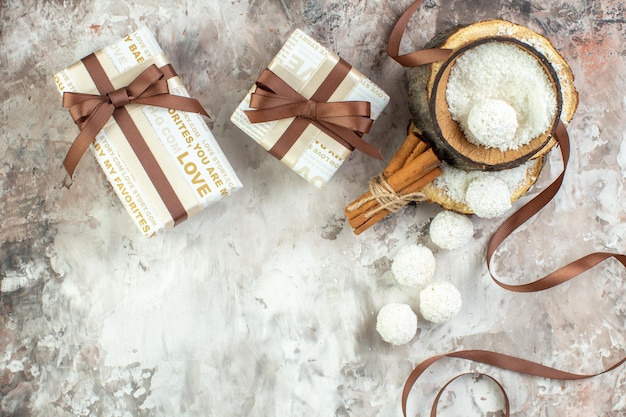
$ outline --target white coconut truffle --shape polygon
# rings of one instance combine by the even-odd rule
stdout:
[[[491,218],[496,217],[504,213],[511,208],[511,191],[505,182],[498,178],[491,176],[486,176],[474,180],[470,182],[467,188],[465,198],[470,209],[478,216],[484,218]]]
[[[408,343],[415,335],[417,330],[417,317],[408,304],[391,303],[384,306],[379,312],[377,317],[376,330],[381,336],[383,340],[394,345],[399,345]]]
[[[471,134],[466,136],[470,141],[488,148],[497,148],[504,151],[509,149],[514,140],[518,125],[516,110],[503,100],[495,99],[484,99],[475,104],[469,111],[467,124]]]
[[[420,312],[424,319],[434,323],[443,323],[449,320],[458,314],[462,306],[462,301],[461,294],[454,285],[446,282],[437,282],[429,285],[420,292]]]
[[[435,258],[431,250],[423,245],[410,244],[401,248],[396,255],[391,266],[391,270],[397,282],[403,285],[414,287],[420,287],[429,283],[432,279],[434,275],[436,265]]]
[[[469,241],[474,234],[474,230],[472,222],[468,216],[445,210],[437,214],[431,222],[429,230],[432,242],[440,248],[450,250],[457,249]]]
[[[492,113],[495,118],[492,122],[485,117],[478,117],[473,128],[485,142],[498,143],[498,148],[502,150],[518,149],[550,129],[557,112],[557,96],[549,76],[536,57],[515,45],[505,42],[487,42],[466,51],[459,56],[452,67],[446,89],[446,99],[453,119],[459,123],[468,140],[472,141],[472,131],[469,127],[469,117],[471,110],[476,113],[474,117],[482,113]],[[501,133],[508,133],[513,130],[513,118],[509,108],[501,105],[503,101],[515,110],[517,127],[514,136],[508,140],[492,141]],[[501,102],[486,101],[494,99]],[[497,126],[501,122],[506,125]]]

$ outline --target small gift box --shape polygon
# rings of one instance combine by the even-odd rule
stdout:
[[[242,186],[201,115],[208,116],[198,101],[190,96],[149,30],[143,28],[86,57],[55,75],[55,82],[63,97],[63,103],[80,129],[80,133],[70,148],[64,164],[71,177],[76,165],[87,148],[91,149],[122,203],[143,234],[150,237],[183,221],[209,205],[236,191]]]
[[[299,30],[295,30],[231,116],[231,121],[269,152],[309,182],[319,188],[323,187],[355,148],[382,160],[379,149],[364,141],[362,137],[389,102],[389,96],[379,87],[342,59]]]

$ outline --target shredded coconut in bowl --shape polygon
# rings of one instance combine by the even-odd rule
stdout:
[[[434,275],[436,265],[435,258],[431,250],[423,245],[410,244],[401,248],[396,255],[391,266],[391,270],[397,282],[403,285],[414,287],[419,287],[428,284],[432,279]]]
[[[384,306],[379,312],[377,317],[376,330],[381,336],[383,340],[394,345],[400,345],[408,343],[415,335],[417,331],[417,316],[408,305],[404,304],[392,303]]]
[[[458,57],[451,69],[446,89],[446,98],[452,118],[458,122],[469,142],[486,147],[496,147],[503,151],[515,149],[530,142],[534,138],[545,132],[550,128],[556,112],[556,96],[548,76],[536,58],[531,54],[512,44],[504,42],[488,42],[469,49]],[[494,139],[492,133],[486,133],[492,126],[484,125],[478,129],[480,138],[476,136],[469,127],[468,123],[471,110],[485,100],[499,100],[500,110],[495,111],[507,126],[502,132],[508,134],[514,124],[509,110],[503,110],[502,101],[515,111],[517,127],[513,136]],[[487,102],[487,108],[482,111],[494,111],[492,102]]]
[[[440,248],[450,250],[459,248],[470,240],[474,233],[473,225],[468,216],[445,210],[435,216],[430,225],[429,231],[432,242]]]

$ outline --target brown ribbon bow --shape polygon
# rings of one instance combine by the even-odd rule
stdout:
[[[148,67],[134,80],[128,86],[102,93],[103,95],[68,92],[63,93],[63,107],[68,108],[74,121],[80,127],[80,132],[70,148],[64,161],[64,165],[69,175],[73,176],[77,164],[93,139],[117,111],[129,104],[141,104],[169,108],[198,113],[209,117],[200,103],[196,100],[191,98],[169,94],[167,79],[177,75],[169,64],[159,69],[154,63]]]
[[[305,98],[270,70],[266,69],[261,74],[256,83],[257,89],[252,93],[250,107],[256,110],[244,111],[251,123],[265,122],[294,117],[306,119],[350,150],[357,149],[371,156],[382,159],[380,149],[363,140],[361,136],[369,131],[373,122],[371,118],[370,103],[362,101],[330,102],[319,102]]]

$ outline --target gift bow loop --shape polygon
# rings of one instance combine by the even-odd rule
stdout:
[[[382,159],[380,150],[362,139],[362,136],[370,131],[373,121],[371,117],[371,107],[369,102],[359,101],[329,102],[318,102],[305,98],[270,70],[266,69],[261,74],[256,83],[256,90],[251,94],[250,107],[254,110],[245,110],[246,114],[251,123],[258,123],[272,121],[294,117],[306,119],[332,137],[350,150],[357,149],[371,156]]]
[[[200,103],[196,100],[188,97],[171,95],[168,88],[167,77],[163,70],[152,64],[137,76],[128,86],[119,88],[102,94],[92,94],[69,92],[63,94],[63,107],[68,109],[73,120],[80,127],[80,132],[71,146],[64,161],[64,165],[71,178],[80,159],[93,139],[115,113],[117,109],[122,108],[129,104],[138,104],[149,105],[198,113],[209,117]],[[174,70],[169,70],[171,76],[175,75]]]
[[[168,88],[167,81],[164,77],[164,73],[154,65],[152,65],[147,68],[134,80],[127,86],[112,91],[102,95],[70,92],[63,93],[63,107],[68,108],[73,119],[77,123],[83,122],[99,107],[103,105],[110,104],[115,108],[122,107],[133,102],[138,104],[146,98],[168,93]]]

